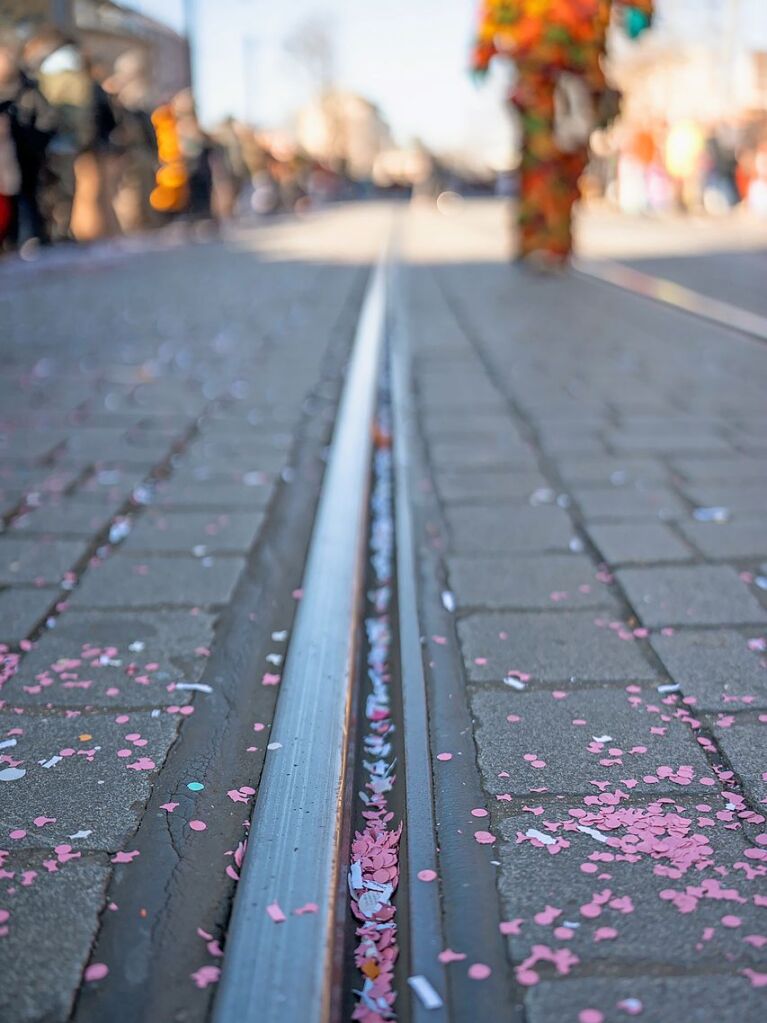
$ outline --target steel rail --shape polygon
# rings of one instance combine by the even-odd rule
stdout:
[[[409,960],[407,970],[411,986],[408,1018],[414,1023],[444,1023],[449,1017],[446,970],[437,956],[445,948],[439,883],[425,883],[417,878],[420,871],[429,870],[439,875],[428,716],[428,706],[417,598],[418,582],[411,488],[414,419],[410,384],[408,338],[401,315],[401,303],[392,301],[390,308],[390,359],[391,381],[398,623],[405,760],[405,846],[407,858],[406,882]],[[424,978],[436,996],[430,1004],[424,1001],[414,978]],[[400,293],[396,282],[389,292],[397,299]]]
[[[718,299],[712,298],[672,281],[645,273],[617,262],[575,259],[572,266],[579,274],[601,281],[691,314],[724,327],[763,341],[767,341],[767,318]]]
[[[385,263],[383,257],[373,274],[364,299],[334,433],[303,581],[303,594],[287,655],[279,698],[256,802],[241,879],[237,888],[220,983],[212,1015],[213,1023],[329,1023],[333,1016],[338,983],[338,894],[348,850],[342,847],[345,828],[349,746],[361,596],[364,578],[373,424],[385,326]],[[311,903],[317,910],[294,914]]]

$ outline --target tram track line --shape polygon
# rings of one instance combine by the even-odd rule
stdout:
[[[337,1017],[343,961],[339,953],[340,912],[348,913],[347,903],[339,898],[349,846],[349,780],[353,747],[355,680],[359,650],[359,628],[367,548],[367,519],[374,418],[384,339],[386,263],[383,257],[374,271],[363,302],[304,575],[303,592],[284,669],[279,700],[254,813],[242,875],[237,889],[219,989],[213,1011],[213,1023],[282,1023],[289,1020],[323,1023]],[[316,909],[296,915],[295,910],[309,905]]]
[[[724,328],[763,342],[767,342],[767,318],[724,301],[711,297],[667,279],[658,277],[614,261],[576,259],[572,262],[574,270],[581,276],[602,282],[694,316]]]

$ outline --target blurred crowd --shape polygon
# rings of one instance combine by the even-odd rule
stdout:
[[[93,241],[161,226],[173,219],[217,223],[246,208],[265,213],[294,210],[303,202],[339,197],[348,186],[341,173],[308,160],[293,148],[278,145],[230,118],[210,133],[201,128],[191,90],[183,90],[158,107],[149,94],[144,55],[139,51],[124,52],[110,68],[90,58],[77,41],[50,27],[22,41],[14,35],[0,36],[0,250],[32,255],[39,246],[69,241]]]
[[[680,213],[722,215],[739,208],[760,216],[767,216],[767,117],[754,115],[735,121],[714,122],[707,125],[684,119],[670,124],[663,122],[649,123],[640,127],[619,125],[610,137],[597,135],[593,142],[594,158],[590,183],[592,190],[609,196],[623,211],[631,213]]]

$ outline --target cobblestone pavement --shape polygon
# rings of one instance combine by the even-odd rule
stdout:
[[[582,276],[543,279],[507,266],[500,206],[478,202],[448,217],[413,206],[405,224],[403,284],[418,422],[416,517],[440,872],[453,1020],[494,1019],[536,1023],[619,1023],[635,1016],[653,1023],[760,1023],[767,1015],[767,762],[767,485],[767,346]],[[383,242],[391,211],[368,205],[194,243],[157,239],[30,267],[1,267],[0,473],[0,1019],[14,1023],[208,1020],[253,801],[265,754],[339,391],[368,268]],[[709,259],[698,277],[690,252],[673,273],[737,305],[746,301]],[[644,228],[625,259],[652,256],[652,228]],[[616,226],[599,222],[593,251],[602,257]],[[742,256],[751,275],[760,255]]]
[[[142,988],[154,997],[159,1022],[184,1004],[185,1019],[205,1018],[236,869],[234,859],[260,767],[290,621],[342,369],[369,263],[382,242],[383,217],[376,209],[353,218],[364,243],[337,255],[349,214],[232,235],[227,240],[125,253],[114,260],[81,254],[49,267],[14,267],[0,283],[3,355],[0,377],[0,633],[3,690],[0,706],[0,974],[0,1019],[65,1021],[73,1010],[86,1017],[118,1019],[119,1011],[76,997],[83,975],[93,988],[104,970],[95,939],[120,949],[109,961],[110,982],[129,1019],[142,1019]],[[148,967],[164,940],[179,952],[179,977],[153,977]],[[159,986],[177,999],[166,1015],[156,992]],[[173,908],[177,893],[192,916],[181,919]]]
[[[767,526],[767,346],[583,277],[540,278],[493,259],[503,242],[485,207],[441,218],[422,210],[411,222],[406,290],[421,436],[424,444],[421,516],[424,574],[434,562],[455,602],[454,629],[427,638],[433,700],[438,704],[447,648],[460,652],[489,821],[478,808],[478,842],[490,841],[489,861],[496,862],[502,931],[513,968],[513,1001],[528,1023],[611,1023],[628,1018],[757,1023],[767,1017],[767,831],[763,809],[767,801]],[[456,841],[470,841],[470,822],[444,806],[441,841],[448,854]],[[434,763],[438,787],[461,769],[447,753]],[[451,950],[470,955],[478,950],[455,943]],[[693,259],[682,275],[693,285]],[[724,282],[722,298],[738,300]],[[448,969],[466,972],[458,957]]]

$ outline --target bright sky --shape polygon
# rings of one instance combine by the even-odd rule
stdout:
[[[270,126],[283,124],[310,96],[312,85],[299,63],[284,50],[284,39],[313,14],[322,16],[335,42],[338,83],[377,102],[401,142],[418,137],[437,149],[473,148],[489,156],[506,154],[511,135],[503,106],[503,69],[481,87],[474,85],[466,71],[477,0],[295,0],[280,4],[264,0],[191,0],[196,17],[198,91],[203,119],[212,122],[231,112]],[[125,3],[181,29],[183,25],[183,0],[129,0]]]

